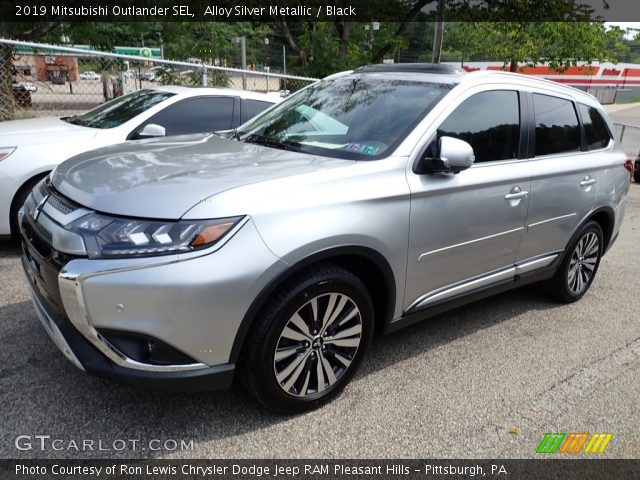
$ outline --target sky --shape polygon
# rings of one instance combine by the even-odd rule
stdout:
[[[618,26],[623,29],[627,29],[631,28],[640,29],[640,22],[605,22],[605,25],[610,26]],[[633,33],[629,35],[626,36],[628,37],[632,37],[636,35]]]

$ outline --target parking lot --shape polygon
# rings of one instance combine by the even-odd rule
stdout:
[[[392,457],[447,458],[534,457],[536,447],[546,432],[608,432],[614,435],[603,457],[640,458],[640,257],[640,184],[633,183],[622,233],[611,251],[605,256],[590,292],[576,304],[563,305],[550,301],[532,285],[450,312],[387,337],[377,337],[361,371],[338,399],[320,410],[294,417],[274,416],[262,410],[240,389],[219,393],[183,394],[142,391],[85,375],[74,368],[58,351],[37,320],[20,266],[18,246],[0,242],[0,457],[27,458],[67,457],[80,458],[114,457],[301,458],[379,458]],[[59,441],[55,450],[48,441],[43,451],[35,439],[28,450],[17,449],[16,436],[48,435]],[[73,448],[88,440],[94,441],[93,448]],[[188,448],[179,449],[182,440]]]

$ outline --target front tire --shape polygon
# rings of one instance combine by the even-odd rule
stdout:
[[[593,220],[581,227],[566,250],[564,258],[553,278],[547,284],[547,291],[553,298],[565,302],[574,302],[580,299],[587,291],[591,285],[597,272],[603,252],[603,234],[600,225]]]
[[[288,281],[271,296],[257,318],[244,348],[241,360],[242,379],[249,391],[266,407],[278,413],[297,413],[315,408],[333,398],[343,389],[353,376],[370,345],[374,328],[374,309],[369,293],[360,279],[347,270],[332,264],[326,263],[311,268]]]

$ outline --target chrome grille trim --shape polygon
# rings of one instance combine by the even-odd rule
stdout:
[[[46,181],[47,180],[40,182],[38,189],[38,193],[40,197],[41,198],[42,198],[48,195],[47,189],[45,185]]]
[[[55,323],[50,317],[36,296],[32,288],[32,301],[35,307],[36,313],[45,330],[58,348],[76,367],[85,372],[85,369],[71,348]]]

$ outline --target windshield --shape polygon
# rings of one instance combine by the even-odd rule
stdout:
[[[390,154],[393,150],[446,92],[446,85],[386,78],[380,75],[351,75],[320,82],[304,90],[245,125],[237,133],[237,137],[242,141],[262,144],[268,146],[345,159],[366,159],[379,158]]]
[[[95,128],[105,129],[117,127],[145,111],[155,105],[174,95],[174,93],[152,90],[140,90],[130,94],[116,98],[89,111],[83,114],[70,117],[63,118],[63,120],[73,124]]]

